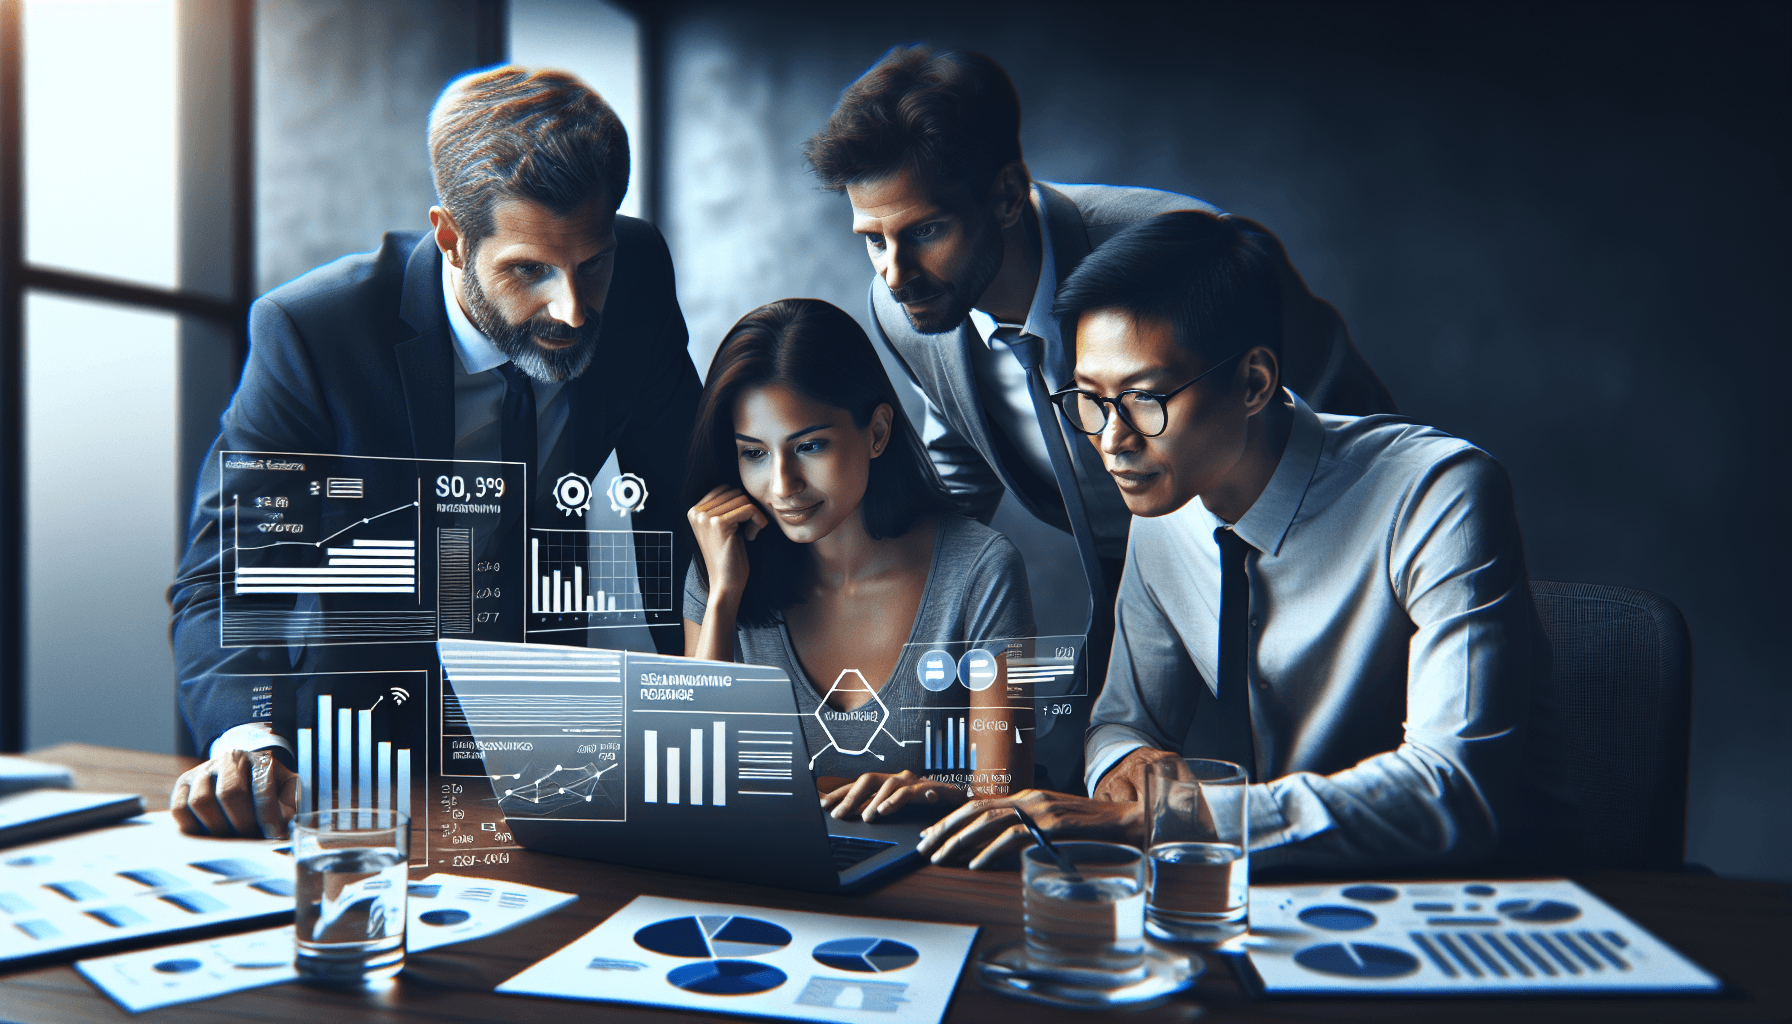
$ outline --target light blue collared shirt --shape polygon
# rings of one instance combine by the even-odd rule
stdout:
[[[442,277],[443,294],[456,356],[454,382],[455,460],[494,461],[501,459],[501,414],[507,382],[497,368],[510,360],[495,344],[469,321],[454,292],[447,263],[444,259]],[[560,398],[565,382],[545,383],[531,378],[536,400],[537,420],[537,473],[544,472],[569,420],[569,402]]]
[[[1560,750],[1556,719],[1547,696],[1547,642],[1537,628],[1509,482],[1495,460],[1464,440],[1390,416],[1320,416],[1291,394],[1294,424],[1266,490],[1231,528],[1249,544],[1250,606],[1247,681],[1258,782],[1249,786],[1248,840],[1255,866],[1353,867],[1478,859],[1561,825]],[[1134,520],[1116,610],[1116,632],[1105,687],[1095,706],[1085,747],[1090,790],[1117,761],[1141,745],[1202,757],[1222,742],[1211,696],[1217,678],[1222,569],[1214,531],[1224,525],[1197,497],[1172,514]]]

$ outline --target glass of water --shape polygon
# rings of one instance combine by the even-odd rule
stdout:
[[[1243,769],[1229,761],[1190,759],[1166,759],[1152,765],[1146,777],[1145,807],[1148,832],[1149,892],[1146,909],[1146,927],[1152,938],[1184,942],[1219,943],[1248,930],[1248,848],[1247,779]]]
[[[1102,989],[1123,987],[1143,980],[1146,974],[1143,929],[1145,871],[1143,855],[1135,847],[1105,842],[1063,842],[1055,844],[1076,870],[1068,874],[1041,846],[1028,848],[1022,856],[1027,961],[1031,969],[1072,985]]]
[[[302,813],[293,818],[292,853],[296,867],[296,969],[303,978],[328,984],[361,985],[389,980],[402,970],[405,956],[406,900],[408,881],[409,822],[407,816],[390,809],[348,809]]]

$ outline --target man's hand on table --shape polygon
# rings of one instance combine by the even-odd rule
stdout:
[[[1181,755],[1170,751],[1141,747],[1130,752],[1107,771],[1097,783],[1094,796],[1099,800],[1131,804],[1142,804],[1145,792],[1145,780],[1153,765],[1162,762],[1174,762],[1179,777],[1187,774]]]
[[[972,800],[923,832],[918,849],[936,864],[967,864],[974,869],[989,868],[1033,845],[1033,840],[1017,820],[1013,808],[1025,809],[1049,838],[1108,840],[1139,845],[1143,838],[1143,816],[1138,802],[1124,803],[1080,797],[1050,791],[1028,790],[1007,797]]]
[[[170,798],[170,810],[181,831],[189,834],[225,837],[285,838],[288,822],[297,809],[300,778],[265,750],[255,751],[230,750],[180,775]]]

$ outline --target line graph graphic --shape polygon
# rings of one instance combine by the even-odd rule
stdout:
[[[432,642],[445,632],[484,639],[517,639],[524,628],[519,616],[475,607],[476,593],[498,594],[522,578],[523,563],[494,546],[506,506],[524,501],[521,465],[297,453],[221,452],[218,500],[220,643],[226,647]]]

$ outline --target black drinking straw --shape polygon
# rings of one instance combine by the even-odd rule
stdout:
[[[1034,840],[1054,861],[1064,874],[1068,882],[1079,883],[1085,881],[1069,859],[1049,841],[1035,821],[1022,809],[1015,807],[1014,812],[1022,825],[1029,833]]]

